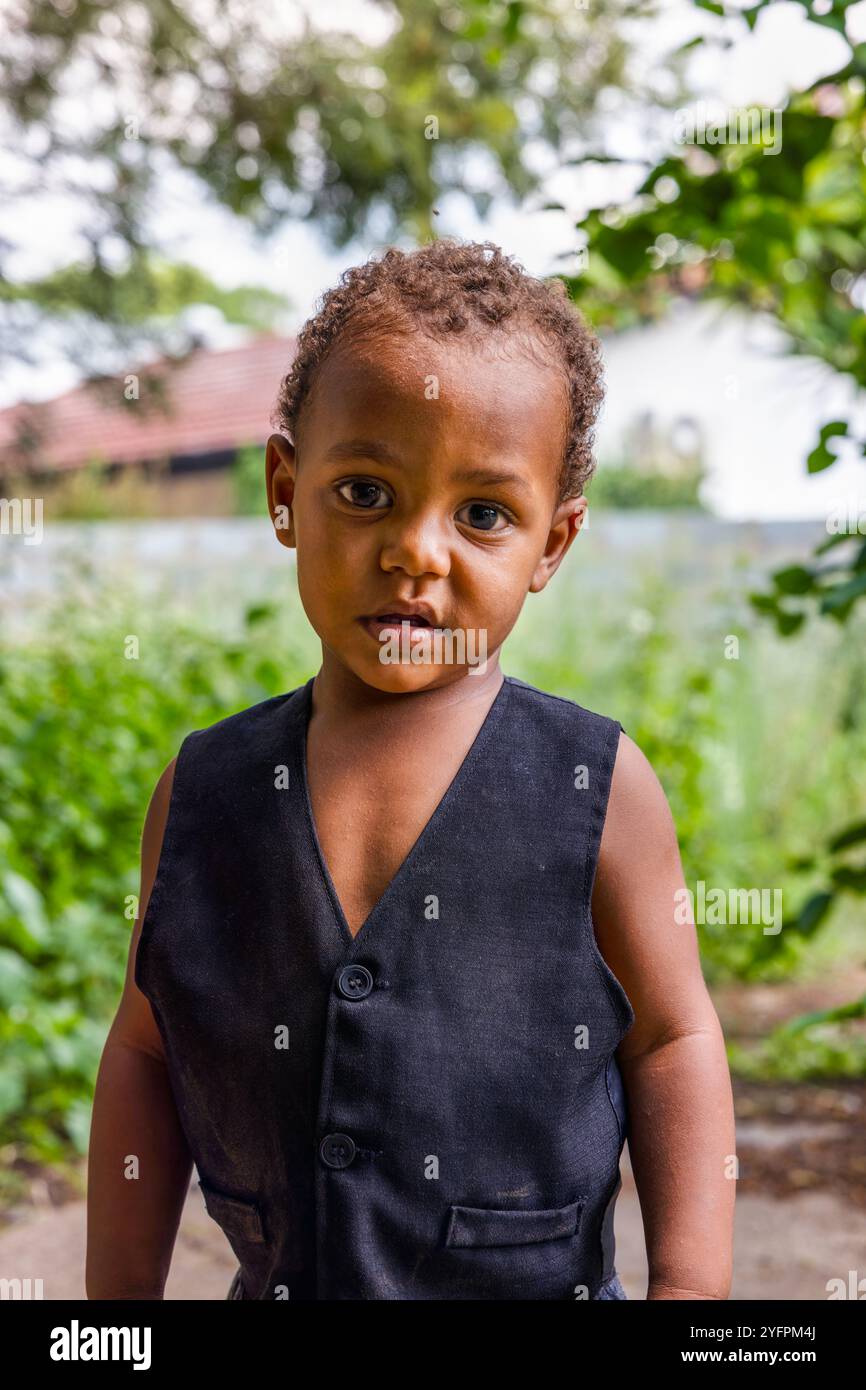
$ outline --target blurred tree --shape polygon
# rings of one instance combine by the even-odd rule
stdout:
[[[652,168],[628,205],[593,210],[580,225],[588,246],[586,270],[568,282],[583,308],[598,325],[617,327],[655,319],[666,312],[674,296],[711,296],[771,317],[785,332],[792,352],[819,358],[866,387],[866,238],[866,104],[866,43],[851,49],[849,62],[792,98],[781,113],[781,148],[772,151],[769,137],[742,143],[686,144]],[[774,617],[781,633],[793,632],[802,624],[812,599],[820,612],[844,621],[856,600],[866,593],[866,539],[856,526],[832,532],[820,551],[835,550],[834,563],[789,567],[776,574],[774,594],[756,596],[756,605]],[[828,422],[806,464],[812,473],[834,464],[833,441],[849,435],[848,421]],[[836,0],[827,15],[805,4],[813,20],[844,32],[845,2]],[[753,27],[765,0],[748,11],[733,11]],[[840,555],[839,546],[847,546],[851,556]],[[856,442],[861,453],[866,453],[866,441]],[[721,13],[722,6],[700,4]]]
[[[155,200],[162,181],[181,171],[198,177],[201,192],[245,218],[264,237],[291,219],[313,220],[336,246],[361,233],[374,240],[428,239],[438,227],[438,203],[447,193],[463,192],[483,216],[494,197],[526,198],[558,162],[580,162],[589,152],[599,94],[625,84],[649,104],[671,97],[653,90],[651,78],[627,73],[628,23],[653,11],[648,0],[477,0],[375,0],[357,11],[375,38],[312,26],[303,6],[258,7],[234,0],[15,0],[0,50],[0,118],[15,154],[4,166],[6,206],[15,208],[32,194],[81,204],[80,228],[56,272],[41,280],[16,268],[21,245],[0,237],[0,355],[21,356],[29,336],[74,323],[62,349],[88,372],[119,348],[128,362],[131,323],[135,342],[157,332],[157,311],[166,294]],[[178,276],[176,306],[207,301],[244,322],[252,303],[249,294],[233,304],[201,275],[195,284]],[[254,312],[277,308],[258,300]]]
[[[286,297],[257,286],[223,289],[192,265],[167,263],[141,246],[133,249],[123,269],[111,269],[105,262],[95,239],[92,260],[65,266],[41,278],[17,280],[0,277],[0,362],[4,356],[31,363],[49,338],[60,345],[64,356],[88,375],[89,385],[109,403],[137,411],[147,408],[162,410],[168,405],[165,367],[153,367],[148,376],[149,393],[144,401],[118,390],[117,365],[135,363],[155,350],[164,365],[180,362],[205,339],[183,319],[183,310],[197,304],[217,307],[226,321],[265,332],[288,303]],[[31,445],[39,453],[38,427]],[[32,408],[35,421],[39,418],[38,402]]]

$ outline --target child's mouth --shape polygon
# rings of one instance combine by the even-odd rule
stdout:
[[[431,622],[427,619],[419,615],[395,614],[384,613],[363,618],[360,621],[367,631],[378,640],[383,633],[394,633],[398,638],[402,636],[405,623],[410,641],[416,634],[431,633],[436,630]]]

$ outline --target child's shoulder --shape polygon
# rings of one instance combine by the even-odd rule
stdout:
[[[614,733],[622,730],[622,726],[616,718],[588,708],[571,698],[542,689],[514,676],[506,676],[506,680],[514,690],[525,708],[575,723],[581,723],[611,737]]]
[[[654,824],[667,833],[672,823],[671,813],[664,791],[652,765],[640,746],[629,736],[621,722],[617,718],[589,709],[570,698],[547,691],[512,676],[505,678],[519,695],[526,709],[537,711],[540,719],[560,716],[558,722],[568,733],[576,728],[579,735],[592,735],[603,751],[603,763],[612,775],[611,809],[632,827],[636,824]]]
[[[240,763],[258,757],[268,759],[272,752],[285,751],[292,722],[299,717],[309,682],[292,690],[266,699],[189,732],[182,741],[177,757],[178,765],[210,765],[216,768],[226,768],[236,761]]]

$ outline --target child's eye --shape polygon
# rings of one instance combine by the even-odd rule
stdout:
[[[349,480],[337,486],[337,492],[344,500],[357,507],[368,510],[378,510],[390,504],[388,494],[382,486],[374,481],[360,478]],[[500,507],[485,503],[469,503],[463,510],[471,513],[467,523],[475,529],[490,532],[507,528],[511,520]],[[495,524],[497,515],[501,517],[504,525],[497,528]]]
[[[365,509],[378,509],[375,505],[375,495],[380,492],[387,503],[388,497],[381,485],[371,481],[362,479],[353,479],[338,486],[337,491],[346,501]],[[354,489],[354,495],[346,496],[344,489]]]
[[[493,531],[496,514],[502,517],[507,527],[509,520],[502,509],[491,504],[471,503],[464,509],[474,516],[466,523],[474,528],[486,531]]]

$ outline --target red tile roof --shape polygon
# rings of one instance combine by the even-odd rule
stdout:
[[[198,350],[171,371],[167,383],[171,414],[145,406],[147,368],[141,368],[141,402],[110,404],[91,387],[79,387],[48,402],[36,404],[24,402],[0,412],[0,461],[20,466],[27,459],[33,468],[65,470],[79,467],[97,458],[104,462],[125,463],[203,453],[264,442],[271,431],[270,420],[281,380],[293,360],[297,339],[266,334],[242,347],[223,351]],[[28,455],[21,455],[21,436],[32,425],[38,430],[38,446]],[[122,398],[125,376],[117,376],[117,394]]]

